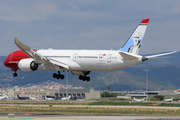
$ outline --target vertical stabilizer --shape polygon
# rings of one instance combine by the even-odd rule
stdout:
[[[120,51],[129,52],[129,53],[138,54],[139,50],[141,46],[141,44],[143,40],[144,36],[147,26],[147,25],[149,21],[149,19],[145,19],[141,21],[141,22],[130,37],[124,45]]]

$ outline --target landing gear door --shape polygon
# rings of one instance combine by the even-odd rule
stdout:
[[[112,54],[108,54],[107,58],[107,62],[111,62]]]
[[[73,56],[73,61],[76,61],[77,55],[77,54],[76,52]]]

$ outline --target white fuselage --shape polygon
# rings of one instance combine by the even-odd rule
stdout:
[[[7,97],[5,96],[1,97],[0,96],[0,100],[6,100]]]
[[[141,102],[145,101],[143,100],[145,99],[135,99],[134,97],[134,101]]]
[[[69,98],[61,98],[62,102],[63,101],[69,100]]]
[[[58,50],[49,49],[45,50],[39,50],[36,52],[50,59],[52,59],[58,62],[64,63],[68,65],[70,71],[110,71],[120,69],[134,65],[139,63],[142,62],[142,56],[138,55],[138,59],[125,59],[118,53],[121,51],[105,50]],[[43,65],[44,64],[40,65],[38,69],[43,70],[52,70],[56,71],[56,68],[51,66],[47,67],[49,66],[44,67]],[[61,70],[63,70],[62,68]]]
[[[30,100],[36,100],[38,99],[34,98],[30,97]]]
[[[173,100],[173,98],[169,99],[166,99],[163,101],[168,102],[172,102]]]
[[[62,101],[65,101],[70,99],[72,97],[70,96],[66,97],[61,98]]]
[[[44,98],[47,100],[55,100],[52,98]]]

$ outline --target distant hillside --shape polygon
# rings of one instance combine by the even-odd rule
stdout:
[[[91,72],[90,74],[91,80],[90,82],[84,81],[80,81],[77,76],[73,76],[69,71],[68,76],[68,83],[74,86],[82,86],[88,88],[92,88],[92,87],[99,90],[104,90],[108,87],[106,86],[110,84],[111,90],[145,90],[145,86],[146,74],[145,69],[149,70],[148,76],[149,74],[149,90],[157,90],[172,89],[176,89],[180,88],[180,52],[178,52],[169,56],[172,56],[172,58],[165,59],[149,60],[137,65],[127,68],[115,71],[105,72]],[[53,75],[54,71],[39,71],[27,73],[25,73],[18,71],[19,76],[16,78],[14,78],[10,75],[14,72],[12,72],[7,68],[3,66],[3,62],[6,57],[1,55],[0,60],[0,82],[1,82],[0,86],[5,87],[17,85],[25,85],[30,83],[35,84],[41,83],[48,80],[53,81],[58,81],[61,83],[65,84],[65,80],[57,80],[53,78],[52,77],[52,73]],[[61,72],[65,75],[66,75],[65,72]]]

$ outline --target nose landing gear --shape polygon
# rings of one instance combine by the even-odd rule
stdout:
[[[17,77],[19,75],[16,73],[17,69],[14,70],[15,73],[13,73],[13,77]]]
[[[19,75],[17,73],[13,73],[13,77],[17,77]]]

